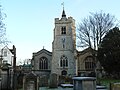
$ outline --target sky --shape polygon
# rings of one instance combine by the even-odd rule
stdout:
[[[119,3],[120,5],[120,0],[0,0],[0,2],[2,6],[3,12],[6,13],[7,17],[5,18],[4,22],[6,26],[6,32],[8,40],[12,41],[11,42],[8,46],[10,48],[12,48],[12,44],[16,46],[17,53],[17,64],[24,61],[26,59],[30,59],[32,58],[32,54],[33,52],[37,52],[44,48],[52,52],[53,31],[54,27],[54,19],[57,18],[61,18],[63,7],[63,6],[60,4],[64,2],[64,7],[66,15],[68,17],[72,16],[75,19],[76,23],[76,30],[79,22],[80,23],[81,22],[83,18],[85,18],[90,15],[90,12],[98,12],[102,11],[106,13],[110,13],[110,14],[115,16],[119,21],[120,19],[120,10]]]

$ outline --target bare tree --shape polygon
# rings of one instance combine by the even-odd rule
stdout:
[[[31,59],[25,59],[24,62],[24,64],[31,64]]]
[[[116,22],[117,21],[114,16],[113,16],[108,13],[109,14],[104,13],[101,11],[102,12],[97,13],[99,12],[94,13],[90,13],[90,15],[88,17],[83,19],[81,23],[79,23],[78,30],[77,29],[78,44],[77,46],[80,47],[87,48],[85,47],[90,47],[96,50],[97,50],[100,43],[107,32],[112,28],[118,25]]]
[[[5,17],[6,19],[6,15],[3,11],[2,13],[2,6],[0,4],[0,46],[2,44],[6,44],[4,45],[8,44],[9,41],[7,40],[6,35],[6,28],[4,22]]]

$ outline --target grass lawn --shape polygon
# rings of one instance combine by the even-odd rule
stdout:
[[[109,89],[110,87],[110,83],[113,83],[120,82],[120,79],[96,79],[101,83],[99,84],[104,85],[108,87]]]

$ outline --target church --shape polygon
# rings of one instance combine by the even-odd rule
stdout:
[[[100,71],[99,69],[101,69],[100,63],[96,60],[95,55],[96,51],[90,48],[88,48],[82,51],[78,51],[76,48],[76,34],[75,19],[74,21],[73,17],[68,17],[66,16],[64,8],[63,9],[62,14],[60,20],[59,18],[55,18],[55,25],[53,31],[54,35],[53,36],[52,48],[52,52],[49,51],[43,48],[43,49],[37,52],[33,53],[32,60],[33,71],[38,75],[41,77],[42,76],[50,76],[50,74],[54,73],[60,76],[67,76],[71,77],[76,76],[85,76],[92,75],[94,71],[95,74],[97,70]],[[93,53],[94,51],[94,55]]]

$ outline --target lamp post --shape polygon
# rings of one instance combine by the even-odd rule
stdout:
[[[8,90],[10,89],[11,90],[11,69],[12,67],[8,65],[7,64],[8,70],[7,69],[8,81]]]
[[[12,90],[15,90],[16,88],[16,82],[17,84],[16,79],[16,49],[14,45],[13,46],[12,52],[14,56],[13,59],[13,77],[12,88],[13,86]]]

